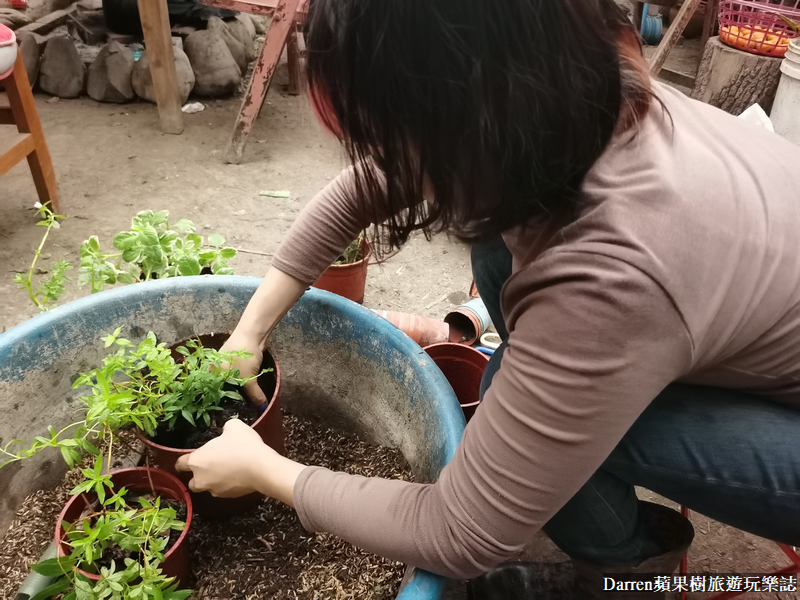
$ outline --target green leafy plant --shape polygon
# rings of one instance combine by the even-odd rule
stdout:
[[[5,459],[1,466],[33,456],[49,448],[58,448],[67,464],[72,467],[79,461],[83,453],[100,454],[99,446],[110,459],[116,432],[131,427],[136,427],[152,437],[160,423],[164,423],[172,429],[181,418],[193,426],[200,422],[211,425],[214,412],[221,411],[226,400],[243,398],[238,390],[254,377],[244,379],[232,365],[236,359],[244,359],[252,356],[244,351],[220,351],[203,347],[200,342],[190,341],[175,350],[185,358],[177,362],[165,344],[159,342],[151,331],[138,346],[120,336],[120,328],[103,339],[105,346],[116,350],[105,357],[101,366],[78,376],[73,385],[74,389],[86,386],[89,392],[79,397],[84,406],[84,417],[58,431],[51,427],[48,436],[37,436],[30,447],[14,450],[14,446],[25,445],[22,440],[13,440],[0,450]]]
[[[58,431],[49,426],[47,436],[37,436],[29,447],[11,450],[25,442],[13,440],[0,450],[6,460],[0,466],[34,456],[48,448],[58,448],[67,464],[72,467],[79,463],[85,452],[96,456],[93,468],[80,469],[84,479],[71,491],[73,495],[84,495],[89,509],[78,524],[62,524],[72,552],[66,557],[45,561],[33,567],[38,573],[60,577],[38,596],[37,600],[63,595],[64,600],[102,600],[106,598],[124,600],[184,600],[192,592],[177,589],[177,585],[158,569],[168,547],[170,531],[184,529],[172,507],[163,507],[158,497],[136,499],[138,506],[128,503],[126,488],[115,490],[110,475],[103,472],[104,463],[110,473],[116,436],[119,431],[134,426],[152,436],[161,422],[173,427],[180,418],[191,424],[202,422],[209,426],[214,414],[227,399],[242,399],[237,389],[247,382],[232,365],[235,359],[250,357],[246,352],[223,352],[203,347],[200,342],[191,341],[176,350],[184,358],[177,362],[166,345],[158,342],[152,331],[138,346],[120,336],[121,328],[103,338],[105,346],[114,350],[105,357],[101,366],[78,376],[73,387],[88,389],[80,398],[84,406],[83,418]],[[75,567],[100,576],[95,582],[80,574]],[[129,555],[119,564],[108,556],[120,556],[120,551]]]
[[[60,228],[60,221],[66,217],[53,213],[47,205],[40,205],[38,209],[41,220],[36,224],[47,228],[39,245],[36,250],[30,267],[26,273],[17,273],[14,278],[14,283],[22,289],[26,290],[30,299],[41,311],[45,311],[58,300],[65,290],[65,282],[70,281],[65,272],[73,268],[66,260],[60,260],[56,262],[51,271],[50,277],[42,281],[38,286],[34,287],[34,276],[36,272],[36,266],[51,231]]]
[[[196,231],[195,225],[189,219],[182,219],[175,223],[174,229],[170,228],[168,211],[148,211],[139,212],[133,219],[131,229],[117,234],[113,239],[113,246],[119,252],[111,253],[102,253],[97,238],[90,238],[81,246],[81,284],[92,284],[92,291],[101,291],[104,285],[119,282],[126,283],[157,278],[198,275],[205,271],[220,275],[230,275],[234,272],[227,262],[238,254],[236,249],[225,246],[225,238],[219,234],[211,234],[206,242]],[[116,265],[109,259],[119,259]]]
[[[99,458],[92,469],[81,469],[86,479],[71,491],[72,496],[93,492],[94,498],[83,496],[88,507],[78,524],[62,522],[66,540],[72,551],[68,556],[46,560],[32,566],[32,570],[57,580],[33,598],[40,600],[63,594],[64,600],[93,600],[112,599],[123,600],[152,599],[183,600],[191,594],[191,590],[178,590],[173,578],[164,576],[159,566],[165,559],[172,531],[182,531],[186,524],[179,520],[175,508],[161,506],[161,498],[140,496],[136,502],[138,506],[128,504],[126,487],[115,490],[110,476],[102,474],[103,459]],[[95,582],[76,569],[100,576]],[[128,554],[122,560],[110,557]]]
[[[357,262],[363,260],[364,256],[362,245],[366,237],[365,233],[363,231],[346,249],[338,260],[333,264],[340,265],[352,264]]]

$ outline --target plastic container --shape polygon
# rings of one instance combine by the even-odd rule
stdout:
[[[488,356],[470,347],[456,343],[443,343],[429,346],[424,349],[444,374],[454,391],[464,414],[465,420],[468,422],[474,414],[480,402],[480,390],[483,374],[489,361]]]
[[[126,487],[130,492],[149,492],[153,490],[160,496],[176,501],[186,506],[185,527],[178,539],[165,554],[165,559],[160,566],[165,575],[176,578],[178,582],[188,583],[189,565],[189,550],[187,539],[193,516],[193,506],[189,491],[177,477],[160,469],[137,467],[112,472],[111,478],[116,489]],[[88,499],[91,504],[97,498],[93,493],[87,493],[71,497],[60,514],[56,524],[55,537],[59,556],[68,556],[72,551],[66,539],[62,522],[75,523],[79,521],[86,508],[85,500]],[[98,580],[99,576],[80,570],[81,574],[94,581]]]
[[[781,66],[781,77],[770,117],[775,132],[797,145],[800,145],[800,39],[793,39]]]
[[[719,10],[720,40],[727,45],[738,48],[747,52],[766,56],[779,57],[785,56],[790,40],[798,36],[781,17],[785,17],[796,22],[800,22],[800,0],[785,0],[780,3],[773,3],[768,0],[720,0]]]
[[[16,38],[14,33],[11,29],[0,23],[0,80],[9,76],[13,70],[17,57],[18,50]]]
[[[491,326],[491,319],[484,303],[480,298],[476,298],[448,313],[444,320],[450,327],[449,342],[471,345],[477,341]]]
[[[649,15],[650,4],[644,4],[641,26],[641,34],[642,38],[647,45],[656,46],[660,43],[663,36],[663,21],[660,15]]]
[[[360,304],[363,303],[369,262],[371,254],[371,248],[365,238],[362,242],[362,253],[364,258],[356,263],[341,265],[331,265],[313,285],[313,287],[334,293]]]
[[[279,396],[281,379],[279,366],[270,353],[265,351],[261,369],[273,368],[273,372],[262,374],[259,378],[259,384],[269,401],[263,413],[251,426],[269,446],[282,454],[285,452],[282,418]],[[237,498],[217,498],[206,492],[199,493],[191,492],[196,512],[208,518],[217,519],[229,518],[255,508],[263,499],[263,495],[256,493]],[[188,484],[192,477],[190,472],[178,472],[175,468],[176,461],[183,455],[190,454],[194,450],[174,448],[158,444],[145,436],[140,430],[135,434],[152,452],[157,466],[178,477],[184,484]],[[206,348],[220,349],[230,334],[204,334],[174,343],[170,347],[176,360],[183,357],[173,349],[185,344],[190,339],[199,339]]]

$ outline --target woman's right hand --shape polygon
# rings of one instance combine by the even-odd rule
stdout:
[[[221,348],[221,350],[229,352],[244,351],[251,355],[247,358],[235,360],[232,366],[238,369],[241,377],[246,379],[257,376],[261,371],[261,366],[263,362],[263,353],[260,340],[251,337],[244,333],[240,333],[237,328]],[[250,401],[260,407],[267,404],[268,400],[258,384],[257,379],[253,379],[245,384],[245,394]]]
[[[251,299],[234,331],[222,347],[224,351],[244,351],[254,356],[249,358],[236,360],[233,366],[239,369],[241,376],[245,378],[256,376],[261,370],[264,349],[270,334],[280,320],[302,295],[306,288],[305,283],[271,266],[260,286]],[[259,406],[265,405],[268,401],[255,379],[246,384],[245,393],[250,400]]]

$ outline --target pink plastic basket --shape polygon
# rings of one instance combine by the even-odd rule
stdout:
[[[798,36],[781,17],[782,16],[800,24],[800,0],[720,0],[719,10],[720,38],[725,44],[751,53],[768,56],[780,57],[785,56],[790,40]]]

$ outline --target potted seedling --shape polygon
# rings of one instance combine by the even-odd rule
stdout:
[[[48,436],[37,436],[30,447],[12,453],[11,448],[23,442],[15,439],[0,450],[6,459],[0,466],[34,456],[49,448],[58,448],[70,468],[74,467],[85,452],[96,456],[93,467],[80,469],[84,478],[73,490],[56,524],[55,537],[58,555],[33,566],[34,571],[56,580],[35,596],[35,600],[60,596],[65,600],[85,600],[103,598],[126,600],[148,599],[183,600],[191,594],[191,590],[178,590],[179,583],[188,579],[188,551],[186,537],[192,518],[192,503],[187,489],[176,477],[159,469],[133,468],[110,472],[117,432],[126,426],[151,420],[158,409],[137,404],[130,395],[123,392],[114,394],[92,394],[80,397],[85,406],[84,417],[58,431],[50,426]],[[82,375],[79,385],[86,380]]]
[[[363,303],[369,261],[371,254],[371,249],[366,235],[362,232],[357,239],[352,242],[345,251],[322,275],[313,286],[339,295],[358,303]]]
[[[249,357],[245,352],[224,352],[219,350],[228,335],[204,335],[169,346],[158,342],[152,332],[137,346],[120,336],[120,329],[104,339],[107,346],[117,350],[105,359],[102,366],[83,377],[80,382],[89,386],[99,395],[122,393],[131,395],[140,406],[154,408],[144,418],[136,418],[136,434],[152,451],[157,466],[188,481],[190,475],[175,472],[175,463],[180,456],[191,452],[220,434],[226,421],[235,417],[250,425],[271,447],[283,453],[284,442],[279,399],[280,379],[278,365],[269,353],[265,353],[261,373],[256,378],[269,402],[264,406],[256,406],[242,394],[243,387],[247,382],[232,365],[236,359]],[[257,494],[235,499],[219,499],[204,493],[193,495],[197,512],[207,516],[223,518],[247,510],[260,502],[262,497]]]

